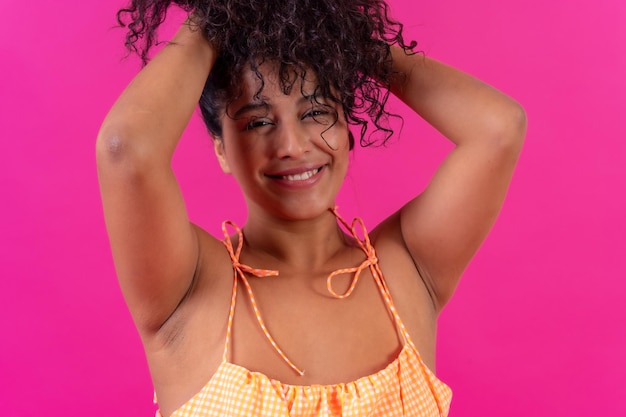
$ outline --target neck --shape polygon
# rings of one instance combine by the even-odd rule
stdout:
[[[325,264],[340,250],[348,245],[348,240],[340,228],[334,215],[331,210],[327,211],[316,217],[304,220],[288,220],[276,217],[265,212],[261,215],[251,213],[244,228],[244,251],[267,258],[272,259],[276,262],[298,268],[309,268],[314,269]]]

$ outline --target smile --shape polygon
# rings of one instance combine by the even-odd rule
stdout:
[[[305,171],[301,171],[297,169],[285,170],[283,173],[279,172],[272,174],[266,174],[267,177],[280,181],[284,184],[291,183],[295,185],[299,183],[308,183],[314,180],[314,178],[324,167],[324,165],[315,168],[311,168]]]
[[[306,180],[310,178],[316,174],[321,170],[321,167],[319,168],[307,171],[302,173],[290,175],[280,176],[279,178],[289,181],[301,181]]]

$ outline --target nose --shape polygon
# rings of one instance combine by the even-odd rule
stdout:
[[[275,148],[276,156],[280,159],[297,159],[303,156],[309,150],[310,142],[307,130],[305,129],[296,122],[290,122],[281,123],[275,139]]]

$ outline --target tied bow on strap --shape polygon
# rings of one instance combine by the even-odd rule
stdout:
[[[343,299],[349,297],[352,293],[356,286],[360,277],[362,271],[377,264],[378,260],[374,255],[370,257],[369,254],[367,259],[357,267],[341,269],[333,272],[327,277],[327,289],[331,295],[335,298],[339,299]],[[339,275],[345,274],[348,273],[354,273],[354,274],[349,287],[344,294],[337,294],[332,287],[332,282],[333,278]]]
[[[356,286],[360,277],[361,272],[367,268],[370,268],[375,279],[377,278],[377,268],[378,260],[374,249],[371,243],[364,224],[360,218],[355,218],[351,224],[345,221],[337,212],[337,207],[334,207],[331,211],[345,228],[349,231],[356,241],[367,257],[358,267],[346,268],[332,272],[327,278],[327,289],[332,296],[339,299],[343,299],[349,297],[352,293]],[[344,294],[337,294],[332,287],[332,281],[335,276],[341,275],[348,273],[354,273],[349,287]],[[363,235],[363,239],[359,238],[356,229],[357,223],[360,227]]]
[[[222,224],[222,231],[225,239],[222,242],[226,247],[232,262],[234,268],[242,277],[245,272],[258,277],[279,276],[279,271],[275,270],[257,269],[241,263],[239,260],[243,245],[243,234],[240,228],[231,221],[227,221]],[[226,228],[228,224],[237,231],[238,241],[236,251],[234,248],[231,240]]]

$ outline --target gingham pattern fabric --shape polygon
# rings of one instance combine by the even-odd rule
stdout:
[[[228,357],[238,281],[243,283],[251,300],[258,323],[275,350],[292,369],[299,374],[303,373],[283,352],[268,332],[245,274],[263,277],[278,276],[278,271],[255,269],[239,262],[243,239],[242,231],[231,222],[225,222],[222,226],[225,238],[224,243],[232,260],[235,273],[223,360],[213,376],[200,392],[173,413],[171,417],[264,416],[315,416],[446,417],[448,413],[452,394],[450,388],[442,382],[426,367],[395,309],[372,246],[362,221],[358,217],[349,225],[333,210],[339,221],[355,238],[366,255],[366,260],[358,267],[342,269],[331,273],[327,280],[328,291],[336,298],[346,298],[351,294],[358,282],[362,270],[369,268],[394,319],[404,344],[399,356],[383,370],[352,382],[330,385],[297,386],[283,383],[229,362]],[[353,273],[352,282],[345,294],[337,294],[332,288],[332,278],[342,273]],[[225,226],[231,225],[239,236],[237,249],[233,248]],[[363,239],[356,234],[356,225],[361,227]]]

